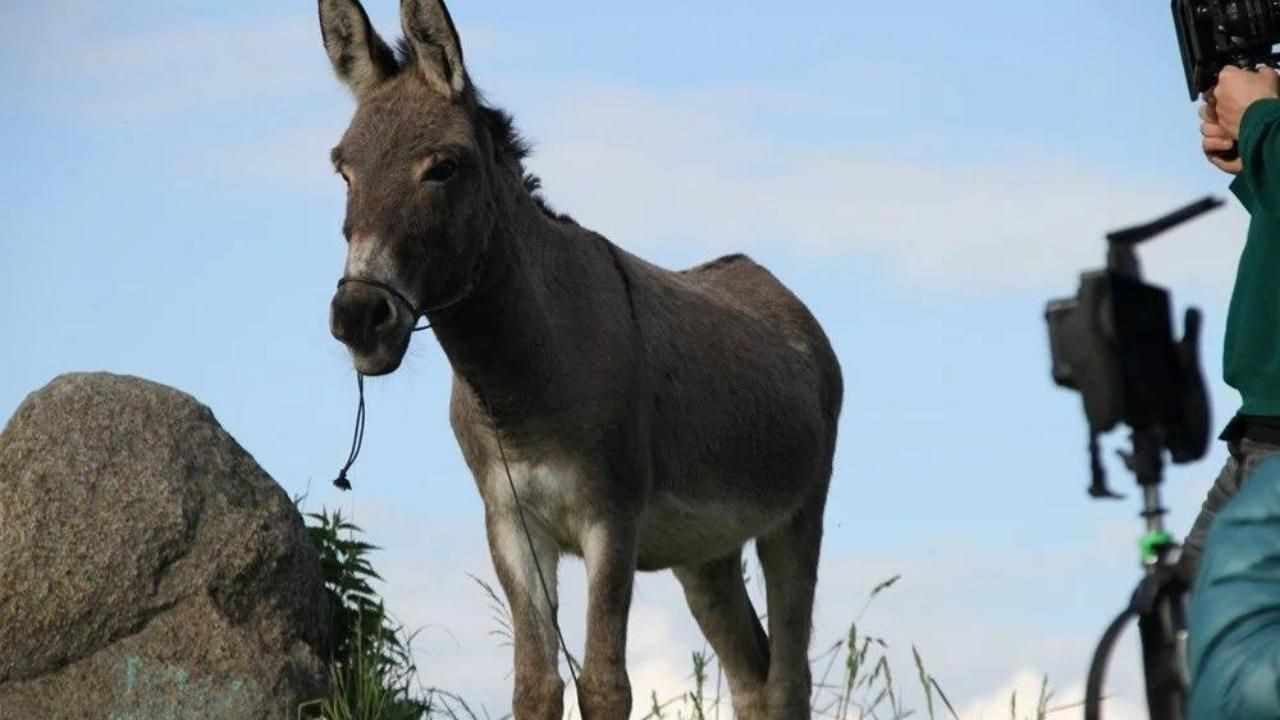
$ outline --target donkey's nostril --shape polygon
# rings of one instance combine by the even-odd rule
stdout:
[[[371,313],[369,319],[371,327],[380,328],[390,323],[395,313],[389,300],[384,300],[375,304],[371,309]]]

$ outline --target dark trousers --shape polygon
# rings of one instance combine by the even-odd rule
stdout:
[[[1180,564],[1184,578],[1193,583],[1210,527],[1220,509],[1236,494],[1258,463],[1270,456],[1280,455],[1280,443],[1264,442],[1248,438],[1228,439],[1228,447],[1231,455],[1208,494],[1190,532],[1184,542]]]

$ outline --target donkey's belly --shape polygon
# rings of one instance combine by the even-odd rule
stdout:
[[[658,570],[681,565],[694,565],[721,557],[739,548],[749,540],[765,533],[788,517],[793,509],[789,507],[767,507],[754,504],[732,503],[721,500],[687,500],[665,494],[652,500],[641,519],[637,565],[640,570]]]

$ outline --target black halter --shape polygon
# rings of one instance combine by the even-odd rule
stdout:
[[[455,306],[470,296],[479,284],[479,276],[486,258],[485,254],[481,253],[466,282],[457,294],[445,301],[429,307],[418,307],[396,288],[384,282],[360,277],[344,276],[337,283],[338,289],[349,283],[363,284],[383,290],[411,311],[415,325],[410,332],[418,332],[432,328],[431,320],[422,325],[416,325],[418,318]],[[364,376],[357,371],[358,405],[352,447],[347,459],[334,482],[335,486],[343,490],[350,490],[351,486],[347,474],[358,456],[362,446],[365,422],[364,385]]]
[[[410,310],[415,325],[410,332],[417,332],[429,329],[433,326],[430,321],[423,325],[416,325],[417,320],[430,312],[435,312],[452,307],[464,300],[472,293],[476,284],[474,272],[471,280],[453,297],[446,301],[430,307],[418,308],[405,295],[389,284],[370,279],[355,277],[342,277],[337,284],[338,289],[349,283],[358,283],[378,288],[386,292]],[[335,486],[343,490],[351,490],[351,485],[347,474],[357,458],[362,447],[365,422],[364,375],[357,371],[358,402],[355,426],[351,450],[347,459],[334,482]]]
[[[462,290],[448,300],[430,307],[417,307],[400,291],[386,283],[364,278],[343,277],[338,283],[339,288],[348,283],[358,283],[377,288],[387,293],[403,305],[413,314],[413,333],[432,328],[430,321],[424,325],[417,324],[417,320],[426,314],[451,307],[466,299],[474,287],[475,282],[468,282]],[[351,489],[351,481],[347,477],[347,472],[356,462],[356,457],[360,456],[360,448],[365,445],[365,375],[356,372],[356,387],[360,396],[360,401],[356,406],[356,428],[351,437],[351,450],[333,482],[338,489]]]
[[[389,284],[370,279],[346,276],[338,280],[337,287],[340,288],[347,283],[357,283],[378,288],[386,292],[411,311],[415,326],[411,332],[423,331],[432,327],[430,321],[420,326],[416,325],[417,319],[431,312],[437,312],[452,307],[466,298],[472,292],[474,283],[469,281],[455,296],[444,302],[430,307],[418,308],[405,295]]]

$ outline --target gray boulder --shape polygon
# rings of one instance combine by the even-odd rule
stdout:
[[[296,718],[298,704],[324,695],[324,595],[318,558],[291,499],[219,425],[210,410],[185,393],[137,378],[98,373],[62,375],[26,399],[0,435],[0,720],[63,718],[157,719],[161,718],[254,719]]]

